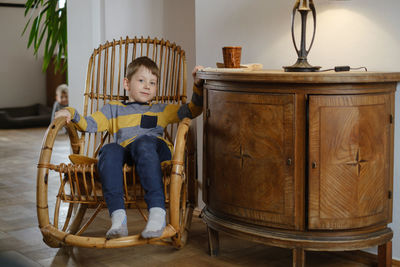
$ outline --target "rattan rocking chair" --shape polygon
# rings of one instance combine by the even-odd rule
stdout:
[[[189,126],[191,120],[186,118],[177,125],[170,125],[164,132],[164,137],[172,142],[175,136],[173,157],[171,161],[162,164],[167,213],[167,225],[161,237],[150,239],[142,239],[139,234],[107,240],[104,236],[90,236],[85,232],[92,223],[100,211],[106,207],[96,169],[96,157],[101,147],[112,140],[108,133],[78,133],[73,124],[66,124],[64,118],[58,118],[50,124],[45,134],[39,159],[37,177],[37,215],[44,242],[51,247],[70,246],[105,248],[111,248],[150,244],[170,245],[180,248],[185,244],[196,200],[195,159],[195,147]],[[108,42],[96,48],[89,59],[84,100],[83,116],[86,116],[96,111],[109,101],[127,99],[122,84],[127,65],[135,58],[145,56],[152,58],[160,68],[159,89],[153,102],[170,103],[185,103],[187,98],[186,93],[186,67],[185,52],[177,45],[168,41],[140,37],[131,39],[127,38]],[[143,198],[143,191],[135,174],[134,166],[124,165],[124,199],[127,208],[136,208],[146,221],[146,208]],[[69,157],[70,162],[58,163],[52,161],[52,153],[57,134],[64,127],[66,127],[71,147],[72,153]],[[54,191],[54,182],[59,189],[57,196],[48,196],[50,180]],[[52,203],[49,199],[56,199]],[[52,219],[48,214],[53,214]]]

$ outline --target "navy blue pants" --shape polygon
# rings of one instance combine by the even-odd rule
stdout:
[[[116,143],[111,143],[103,146],[99,153],[98,169],[102,186],[103,193],[110,215],[117,209],[124,209],[123,174],[123,165],[126,163],[130,164],[134,162],[136,170],[145,193],[144,199],[149,209],[153,207],[160,207],[165,209],[165,203],[164,188],[160,163],[171,158],[171,153],[167,145],[162,139],[152,136],[143,135],[139,137],[133,142],[126,147],[124,147]]]

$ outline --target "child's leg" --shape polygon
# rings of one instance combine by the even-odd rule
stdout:
[[[150,136],[141,136],[128,146],[143,188],[145,192],[145,200],[149,210],[149,219],[144,231],[142,232],[142,236],[146,238],[159,237],[162,233],[165,227],[165,204],[164,187],[162,179],[162,175],[160,162],[171,158],[170,150],[164,141],[156,137]]]
[[[114,143],[111,143],[106,145],[101,149],[99,154],[98,169],[102,186],[103,193],[112,221],[112,225],[106,234],[107,238],[113,238],[128,235],[125,209],[123,195],[123,165],[126,159],[126,149],[118,144]]]

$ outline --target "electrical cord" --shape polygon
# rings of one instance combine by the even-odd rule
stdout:
[[[351,68],[350,66],[334,66],[336,67],[329,69],[321,70],[318,72],[323,72],[335,70],[333,71],[338,72],[344,72],[352,70],[356,70],[365,69],[363,70],[368,71],[366,67]]]

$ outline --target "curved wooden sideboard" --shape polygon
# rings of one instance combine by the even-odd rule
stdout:
[[[198,76],[205,80],[204,110],[203,199],[207,203],[201,215],[208,228],[210,253],[215,256],[219,251],[218,231],[223,231],[240,238],[244,238],[270,245],[293,249],[293,266],[305,266],[305,250],[337,251],[342,250],[356,250],[378,245],[379,266],[391,266],[391,240],[394,232],[386,225],[392,221],[394,121],[394,96],[400,73],[363,72],[288,73],[281,71],[231,71],[215,69],[197,72]]]

